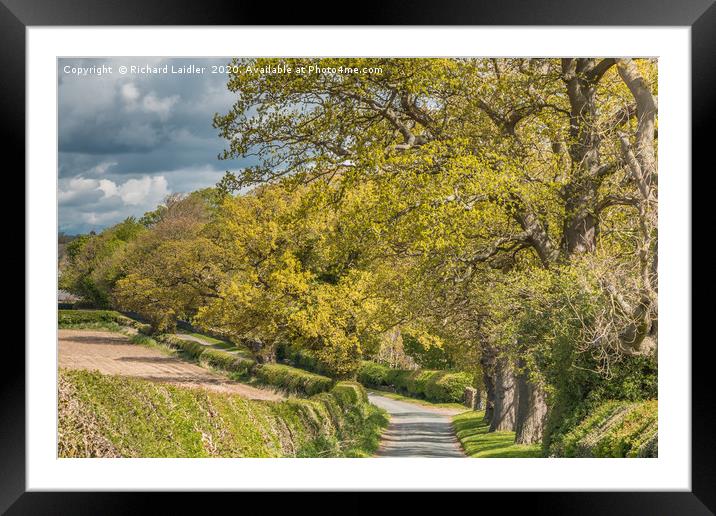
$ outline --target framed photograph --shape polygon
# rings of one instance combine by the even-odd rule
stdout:
[[[1,1],[3,137],[26,171],[26,349],[12,348],[4,381],[2,507],[8,514],[76,512],[79,503],[122,513],[162,491],[468,491],[497,497],[505,491],[531,492],[514,503],[541,504],[555,514],[712,514],[714,510],[713,390],[706,380],[707,346],[692,346],[692,168],[705,166],[707,129],[714,107],[716,8],[707,0],[665,7],[657,2],[554,2],[537,5],[454,2],[403,9],[392,1],[338,23],[303,13],[277,13],[265,27],[265,6],[182,2],[125,3]]]

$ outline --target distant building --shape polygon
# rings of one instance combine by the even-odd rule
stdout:
[[[81,298],[64,290],[58,290],[58,303],[74,303],[79,302]]]

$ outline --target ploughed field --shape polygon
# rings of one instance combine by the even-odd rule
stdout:
[[[125,335],[106,331],[59,329],[59,367],[66,369],[84,369],[103,373],[127,376],[193,388],[202,388],[217,392],[237,394],[249,399],[266,400],[280,400],[282,396],[269,390],[261,389],[229,380],[202,367],[167,355],[158,350],[131,343]]]

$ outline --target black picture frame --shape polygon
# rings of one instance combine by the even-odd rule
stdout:
[[[329,6],[304,6],[299,9],[267,9],[266,3],[229,1],[155,0],[0,0],[0,123],[6,158],[13,154],[18,167],[25,167],[25,29],[29,26],[139,25],[248,25],[269,23],[273,25],[319,24],[334,25],[416,25],[691,26],[692,134],[692,167],[699,175],[712,169],[710,132],[716,101],[716,5],[713,0],[547,0],[527,2],[521,0],[427,1],[402,2],[397,0],[384,1],[374,6],[363,5],[352,12],[336,16],[338,11]],[[692,492],[553,492],[510,494],[509,509],[529,504],[529,510],[554,514],[713,514],[716,509],[716,476],[714,464],[713,441],[716,434],[712,412],[716,406],[708,356],[712,343],[692,340]],[[6,342],[4,354],[6,366],[0,376],[2,384],[0,403],[0,510],[12,514],[101,514],[124,513],[145,508],[148,499],[157,499],[165,512],[184,512],[189,508],[185,495],[160,493],[98,493],[26,492],[25,407],[25,359],[23,350]],[[713,303],[693,303],[694,321],[704,320]],[[504,504],[505,493],[480,493],[480,506],[485,509],[501,497]],[[354,505],[348,498],[343,498],[342,507]],[[214,493],[215,500],[226,498]],[[25,268],[26,278],[33,272]],[[56,80],[51,72],[47,80]]]

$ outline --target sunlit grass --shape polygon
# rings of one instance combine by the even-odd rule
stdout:
[[[528,458],[541,457],[541,448],[540,444],[530,445],[520,445],[514,444],[515,432],[505,431],[488,433],[489,424],[484,421],[484,411],[469,411],[453,416],[453,423],[457,436],[461,443],[465,452],[469,457],[480,458]]]
[[[199,339],[217,349],[228,351],[245,351],[245,348],[236,346],[236,345],[204,334],[193,332],[195,333],[183,333],[185,334]]]
[[[216,345],[233,346],[233,345],[229,343],[204,334],[193,332],[195,333],[185,333],[193,337],[198,338],[208,343]]]
[[[97,372],[59,369],[58,455],[64,457],[372,457],[378,447],[381,431],[388,423],[387,414],[383,410],[368,404],[362,387],[352,382],[340,382],[330,391],[311,398],[280,401],[249,400],[239,395],[178,386],[117,375],[104,375]]]

